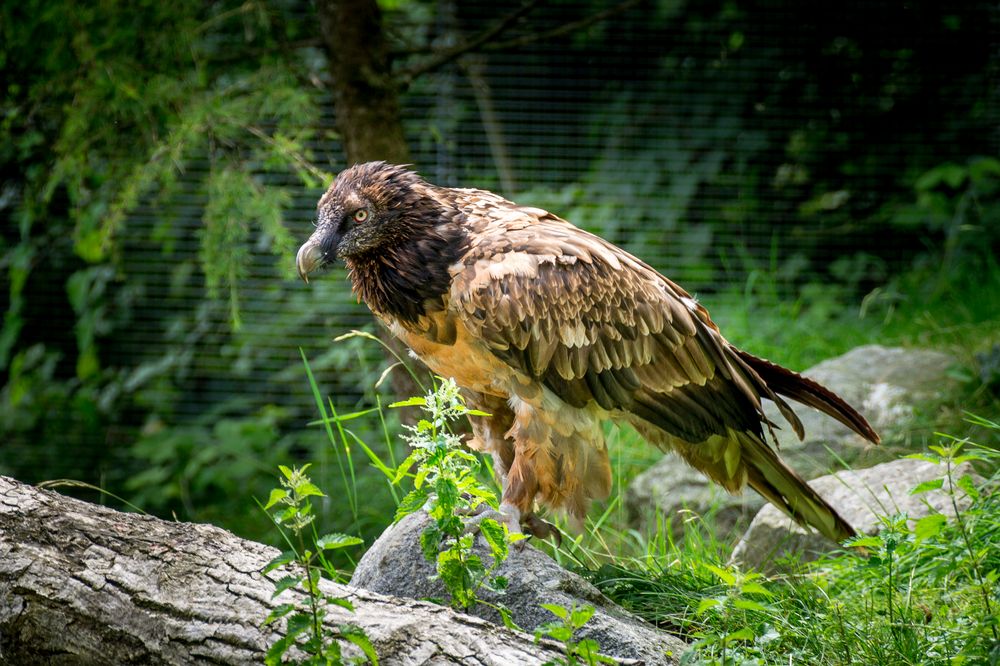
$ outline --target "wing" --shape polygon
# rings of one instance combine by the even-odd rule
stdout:
[[[763,416],[760,399],[762,394],[778,403],[797,430],[802,428],[796,417],[722,337],[704,309],[681,288],[623,250],[544,211],[507,205],[479,215],[472,223],[470,248],[453,283],[450,297],[453,311],[502,361],[535,378],[569,404],[580,408],[592,401],[607,410],[632,413],[686,442],[697,443],[732,429],[761,434]]]

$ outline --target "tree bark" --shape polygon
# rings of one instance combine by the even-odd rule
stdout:
[[[261,664],[268,647],[283,634],[282,626],[261,627],[261,623],[275,605],[302,599],[296,591],[287,591],[272,600],[273,582],[258,572],[279,553],[275,548],[241,539],[215,526],[163,521],[149,516],[119,512],[0,477],[0,664],[193,664]],[[552,643],[534,644],[531,637],[430,603],[394,598],[323,580],[323,593],[350,599],[356,612],[331,607],[328,625],[350,623],[362,627],[385,665],[464,664],[472,665],[541,664],[562,654]],[[288,574],[279,570],[268,576],[275,579]]]
[[[380,12],[376,0],[317,0],[317,11],[321,31],[330,64],[335,102],[336,124],[349,164],[377,160],[400,164],[409,163],[410,159],[402,123],[398,87],[393,75]]]

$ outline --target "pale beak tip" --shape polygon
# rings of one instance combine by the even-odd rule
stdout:
[[[322,263],[323,255],[318,245],[310,241],[306,241],[299,249],[296,256],[296,265],[297,271],[300,277],[305,283],[309,283],[308,275],[313,271]]]

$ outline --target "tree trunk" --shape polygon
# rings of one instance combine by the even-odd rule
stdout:
[[[317,0],[317,13],[331,68],[337,126],[349,164],[377,160],[400,164],[409,163],[409,153],[402,125],[398,87],[392,75],[387,46],[381,22],[381,13],[375,0]]]
[[[268,646],[283,634],[283,626],[261,627],[261,623],[275,605],[301,600],[301,595],[290,590],[272,600],[273,580],[289,573],[275,570],[267,579],[258,572],[279,553],[275,548],[241,539],[215,526],[162,521],[153,517],[118,512],[0,477],[0,664],[193,664],[261,664]],[[377,651],[381,664],[414,666],[425,664],[541,664],[562,654],[553,644],[535,645],[531,637],[430,603],[400,599],[323,581],[323,592],[352,601],[356,612],[330,607],[329,627],[348,622],[362,627]]]

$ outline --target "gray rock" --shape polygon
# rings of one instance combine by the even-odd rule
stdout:
[[[568,607],[588,604],[595,607],[595,613],[585,627],[578,632],[577,638],[591,638],[599,643],[602,653],[621,659],[637,659],[649,665],[676,664],[686,647],[682,641],[659,630],[613,603],[591,584],[556,564],[551,558],[528,544],[521,550],[512,548],[509,557],[497,572],[509,579],[509,587],[502,596],[484,590],[479,596],[489,603],[502,603],[511,610],[515,623],[529,632],[539,625],[554,620],[554,616],[539,605],[545,603]],[[351,581],[352,585],[380,593],[412,598],[442,598],[446,596],[443,586],[432,578],[435,566],[425,560],[419,546],[419,535],[431,521],[425,513],[418,512],[389,527],[365,554],[357,566]],[[484,604],[477,604],[469,613],[497,623],[501,622],[498,612]],[[482,539],[477,538],[477,550],[485,562],[491,562]]]
[[[805,478],[812,478],[844,467],[845,462],[856,466],[869,466],[897,457],[918,415],[955,396],[960,384],[948,376],[948,371],[956,362],[950,355],[935,351],[867,345],[816,365],[803,373],[838,394],[866,416],[883,439],[883,445],[876,448],[835,420],[811,408],[789,401],[804,425],[805,438],[800,441],[770,401],[765,403],[765,413],[774,423],[785,426],[776,430],[782,458]],[[667,456],[634,479],[626,490],[625,500],[631,523],[641,529],[651,525],[657,507],[666,517],[674,517],[671,523],[675,538],[681,535],[683,521],[693,515],[705,515],[714,511],[717,536],[722,539],[738,535],[765,502],[751,490],[736,496],[726,493],[672,455]]]
[[[954,513],[946,482],[943,489],[912,495],[910,491],[920,483],[944,477],[946,473],[945,466],[914,459],[901,459],[861,470],[840,472],[821,477],[809,482],[859,533],[875,535],[883,525],[879,517],[905,513],[911,522],[935,512],[953,517]],[[808,532],[772,505],[766,505],[757,515],[732,554],[731,562],[742,567],[769,572],[781,570],[783,557],[792,556],[789,561],[810,561],[837,549],[837,545],[815,532]],[[953,478],[957,479],[966,474],[974,474],[970,465],[966,463],[953,470]],[[956,487],[958,505],[962,510],[969,505],[969,498]]]
[[[932,350],[889,348],[878,345],[869,345],[856,348],[838,357],[824,361],[801,373],[835,392],[865,416],[882,438],[882,447],[874,447],[845,426],[818,411],[792,401],[788,402],[804,424],[805,436],[801,441],[787,425],[776,432],[782,458],[807,479],[826,474],[847,464],[865,467],[897,457],[901,446],[905,447],[915,419],[923,414],[930,414],[943,402],[956,396],[961,384],[947,374],[956,361],[950,355]],[[769,402],[764,406],[768,418],[779,424],[785,423],[775,406]]]
[[[669,521],[671,531],[675,539],[682,537],[685,522],[710,514],[718,537],[725,539],[730,534],[737,536],[744,530],[765,502],[761,496],[750,490],[740,495],[732,495],[684,462],[681,458],[672,454],[667,454],[651,467],[636,477],[627,487],[625,493],[625,504],[630,523],[641,529],[651,529],[656,516],[656,508]]]

